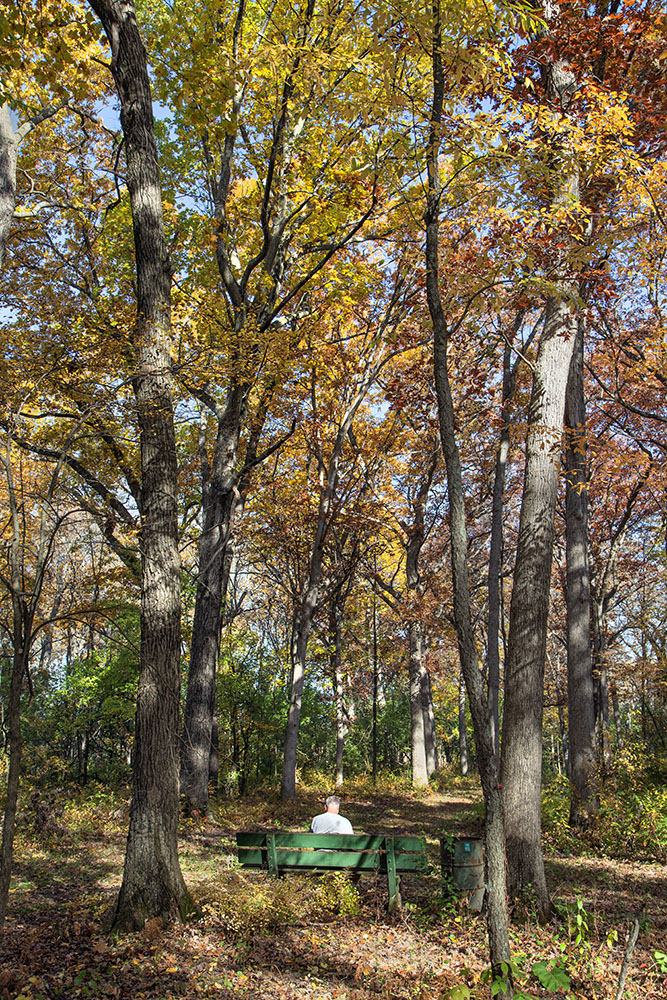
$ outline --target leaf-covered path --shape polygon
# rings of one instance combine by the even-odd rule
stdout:
[[[124,819],[105,806],[69,806],[61,832],[41,841],[25,826],[19,837],[15,877],[0,966],[0,996],[5,1000],[49,1000],[85,997],[121,1000],[233,1000],[268,1000],[281,997],[308,1000],[392,1000],[487,996],[479,978],[486,965],[485,919],[458,905],[442,906],[437,865],[437,836],[444,832],[472,833],[479,829],[479,814],[474,795],[456,791],[448,795],[346,797],[345,810],[356,830],[425,832],[433,855],[434,875],[403,880],[403,913],[392,918],[385,913],[386,887],[382,878],[362,877],[358,892],[340,880],[331,890],[311,877],[285,878],[272,888],[266,875],[240,873],[234,864],[233,833],[240,828],[304,829],[320,805],[316,793],[304,794],[297,804],[284,805],[266,795],[220,806],[217,824],[187,823],[182,830],[181,855],[185,877],[204,907],[201,921],[186,927],[148,924],[141,934],[113,940],[103,934],[103,922],[120,884],[124,844]],[[667,872],[661,864],[600,858],[551,856],[548,860],[551,889],[564,917],[561,923],[544,929],[532,924],[513,926],[513,948],[527,969],[538,960],[560,957],[571,977],[570,996],[588,1000],[611,1000],[615,994],[630,916],[646,901],[647,910],[626,986],[626,997],[661,1000],[667,995],[667,979],[652,956],[667,949]],[[531,976],[523,988],[532,997],[566,996],[548,992]]]

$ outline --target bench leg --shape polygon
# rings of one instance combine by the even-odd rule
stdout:
[[[275,835],[267,835],[266,839],[268,868],[270,875],[277,876],[279,875],[277,859],[277,855],[275,841]]]
[[[387,837],[385,840],[386,860],[388,885],[388,912],[392,913],[399,909],[401,905],[401,901],[399,889],[399,879],[397,875],[393,837]]]

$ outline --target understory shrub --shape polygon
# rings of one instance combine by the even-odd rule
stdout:
[[[229,934],[244,939],[256,934],[272,932],[281,926],[311,921],[321,922],[339,915],[356,915],[359,911],[359,894],[345,873],[295,875],[287,879],[232,871],[224,874],[217,882],[208,885],[200,902],[203,911]]]
[[[544,790],[542,816],[545,841],[554,849],[568,854],[587,850],[613,857],[664,861],[667,856],[667,784],[663,768],[658,768],[655,759],[648,768],[642,748],[629,745],[618,752],[613,769],[603,782],[600,797],[600,811],[587,830],[578,831],[569,826],[570,785],[565,776],[556,777]]]

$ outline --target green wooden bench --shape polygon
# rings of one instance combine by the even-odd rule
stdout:
[[[236,837],[239,860],[243,868],[264,869],[276,876],[295,871],[350,871],[354,873],[386,872],[389,898],[388,909],[391,913],[400,906],[399,882],[401,873],[426,872],[428,868],[425,839],[421,837],[402,836],[282,833],[265,833],[237,832]]]

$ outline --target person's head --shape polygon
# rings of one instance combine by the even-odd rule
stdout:
[[[338,796],[334,795],[331,795],[326,798],[325,803],[327,812],[332,813],[338,814],[340,807],[340,800]]]

